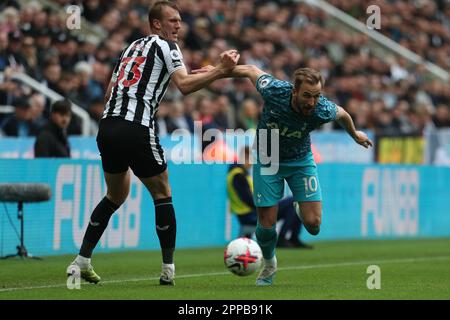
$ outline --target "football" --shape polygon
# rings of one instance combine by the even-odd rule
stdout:
[[[262,252],[258,244],[254,240],[247,238],[243,237],[234,240],[229,243],[226,248],[224,254],[224,262],[227,269],[234,274],[241,276],[246,276],[250,275],[260,268],[262,261]]]

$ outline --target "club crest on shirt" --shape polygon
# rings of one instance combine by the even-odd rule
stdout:
[[[137,42],[132,46],[131,50],[142,50],[144,48],[144,44],[141,42]]]

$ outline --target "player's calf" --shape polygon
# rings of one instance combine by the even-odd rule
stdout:
[[[305,219],[303,223],[305,227],[305,228],[310,234],[315,236],[316,235],[320,232],[321,219],[317,217],[312,216],[311,218],[311,216],[306,218]]]
[[[320,230],[320,225],[318,226],[313,226],[304,224],[305,228],[311,235],[315,236],[319,234]]]

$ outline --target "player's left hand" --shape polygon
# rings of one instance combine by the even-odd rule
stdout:
[[[368,146],[373,146],[372,142],[370,140],[364,132],[360,131],[356,131],[354,139],[356,143],[360,144],[361,145],[366,148],[370,147]]]

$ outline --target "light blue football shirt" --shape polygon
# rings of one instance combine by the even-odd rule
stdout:
[[[264,101],[264,106],[262,115],[257,128],[257,138],[261,136],[258,135],[260,129],[268,129],[268,138],[272,129],[279,129],[279,162],[284,163],[297,162],[303,159],[311,153],[311,147],[310,132],[316,129],[326,123],[336,119],[337,111],[337,105],[321,95],[314,111],[311,115],[306,116],[297,112],[292,109],[291,104],[293,84],[286,81],[279,80],[268,74],[264,74],[257,79],[256,88],[261,95]],[[270,154],[270,137],[267,144]],[[258,138],[258,144],[260,143]]]

